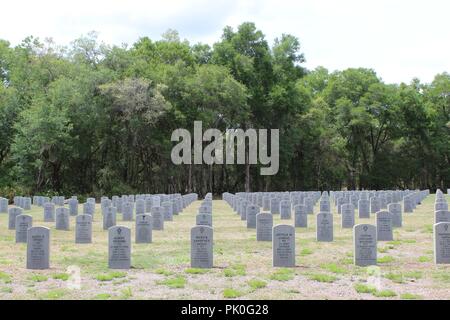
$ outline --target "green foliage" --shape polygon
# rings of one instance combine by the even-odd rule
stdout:
[[[224,288],[223,294],[224,298],[231,299],[240,297],[244,294],[243,293],[235,289],[230,288],[226,288],[225,290]]]
[[[270,279],[280,281],[288,281],[293,279],[295,274],[294,270],[286,268],[279,268],[281,269],[277,269],[270,277]]]
[[[450,183],[450,117],[450,74],[438,74],[431,84],[422,84],[419,80],[397,85],[385,84],[372,69],[354,68],[331,72],[322,67],[307,71],[302,65],[305,60],[299,38],[283,33],[270,44],[254,23],[244,22],[235,29],[227,26],[213,47],[201,43],[193,45],[181,40],[177,31],[169,30],[157,42],[144,36],[131,46],[110,46],[98,41],[96,32],[92,32],[75,40],[66,48],[30,36],[14,47],[8,41],[0,40],[0,195],[10,198],[18,194],[78,194],[88,196],[121,194],[195,191],[199,193],[247,190],[283,190],[421,188],[443,188]],[[280,132],[280,167],[277,176],[260,177],[258,168],[243,169],[249,164],[236,166],[216,165],[176,166],[169,160],[172,147],[171,134],[174,129],[183,128],[192,131],[194,120],[202,120],[204,128],[217,128],[223,132],[230,128],[278,128]],[[433,232],[431,226],[424,226],[423,233]]]

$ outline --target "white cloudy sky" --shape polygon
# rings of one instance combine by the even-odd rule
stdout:
[[[58,43],[64,44],[92,30],[98,31],[100,39],[108,43],[117,44],[126,43],[131,44],[141,36],[148,36],[156,40],[168,27],[178,30],[182,38],[194,42],[205,42],[210,44],[219,39],[224,26],[229,25],[234,27],[245,21],[253,21],[266,35],[270,42],[283,33],[291,33],[299,38],[307,60],[306,67],[311,68],[321,65],[333,70],[351,67],[371,67],[387,82],[408,82],[415,76],[426,82],[432,81],[435,74],[450,70],[450,0],[299,0],[295,1],[277,0],[192,0],[188,1],[174,0],[157,1],[123,0],[29,0],[0,0],[0,38],[8,40],[13,44],[18,44],[25,36],[51,37]]]

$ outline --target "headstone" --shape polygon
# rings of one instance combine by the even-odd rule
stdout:
[[[298,205],[294,207],[295,219],[295,227],[303,228],[307,228],[307,216],[306,207],[303,205]]]
[[[280,218],[283,219],[291,219],[291,205],[290,201],[289,201],[284,200],[280,202]]]
[[[78,200],[76,199],[70,199],[68,200],[69,208],[69,214],[72,216],[77,216],[78,214]]]
[[[212,215],[207,213],[200,213],[196,215],[196,225],[203,225],[207,226],[212,227]]]
[[[136,215],[136,229],[135,242],[138,243],[151,243],[152,241],[152,216],[149,214],[139,214],[141,215]]]
[[[370,204],[369,200],[365,199],[362,199],[358,201],[358,206],[359,218],[363,219],[370,218]]]
[[[145,201],[141,199],[140,199],[136,201],[135,205],[135,209],[136,215],[141,214],[147,213],[145,211],[146,207],[145,205]]]
[[[376,227],[372,225],[366,224],[360,224],[354,226],[353,230],[354,248],[354,264],[358,266],[368,266],[377,264],[377,234]]]
[[[87,214],[77,215],[76,220],[75,241],[75,243],[81,244],[92,243],[92,216]]]
[[[191,268],[213,268],[213,228],[206,226],[196,226],[191,229]]]
[[[392,241],[393,239],[392,221],[392,217],[390,213],[387,211],[379,211],[376,215],[377,242],[378,241]]]
[[[4,198],[0,198],[0,213],[8,213],[8,199]]]
[[[9,230],[13,230],[15,229],[16,217],[19,215],[23,214],[23,209],[18,207],[13,207],[8,209],[8,228]]]
[[[30,227],[27,232],[27,260],[26,264],[28,269],[48,269],[49,267],[50,247],[50,243],[49,239],[50,235],[50,229],[45,227]]]
[[[355,223],[355,217],[354,208],[353,204],[348,203],[350,204],[346,204],[342,205],[341,212],[341,227],[344,228],[353,228],[353,227]]]
[[[151,212],[153,225],[153,230],[164,230],[164,215],[163,208],[159,206],[155,206],[151,208]]]
[[[133,215],[134,207],[134,203],[126,201],[127,202],[122,202],[122,217],[123,221],[133,221]]]
[[[316,238],[318,242],[332,242],[333,240],[333,215],[330,213],[326,212],[322,212],[317,214],[317,219],[316,217],[317,222],[316,231]]]
[[[107,207],[104,209],[103,220],[103,229],[106,230],[110,230],[108,229],[116,225],[116,208],[114,207]]]
[[[394,228],[398,228],[402,227],[402,211],[401,204],[399,203],[392,203],[388,204],[388,211],[390,212],[392,219],[392,227]]]
[[[61,207],[56,209],[56,222],[55,224],[56,230],[64,230],[66,231],[70,230],[70,220],[69,209],[67,208]]]
[[[381,207],[380,199],[376,197],[372,197],[371,199],[370,197],[370,207],[371,213],[376,213],[380,211]]]
[[[279,198],[275,198],[277,197],[271,199],[271,206],[270,211],[271,209],[271,214],[279,214],[280,206],[280,202]]]
[[[108,261],[110,269],[129,269],[131,266],[131,234],[130,229],[124,226],[113,226],[108,229],[109,237],[109,257]]]
[[[434,225],[434,258],[436,264],[450,264],[450,222],[441,222]]]
[[[260,213],[256,215],[256,223],[257,241],[272,241],[273,216],[272,214],[268,213]]]
[[[259,215],[259,207],[255,205],[250,205],[248,206],[247,207],[246,212],[247,220],[246,218],[247,224],[247,228],[251,229],[255,229],[256,227],[256,217],[258,213]]]
[[[55,220],[55,204],[50,202],[48,202],[43,205],[44,209],[44,222],[54,222]]]
[[[442,222],[450,222],[450,211],[442,210],[438,211],[435,211],[435,224]]]
[[[273,228],[273,267],[295,267],[295,227],[288,225],[278,225]]]
[[[167,221],[173,221],[173,207],[171,202],[167,201],[166,201],[162,203],[163,213],[164,211],[164,220]]]
[[[16,243],[27,243],[27,233],[28,229],[32,227],[32,216],[23,214],[16,216],[15,228],[16,232]]]
[[[94,203],[90,202],[87,202],[83,204],[83,214],[87,214],[92,216],[92,219],[94,219],[95,209],[95,201]]]

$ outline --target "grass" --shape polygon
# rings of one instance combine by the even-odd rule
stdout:
[[[224,269],[224,276],[227,277],[241,276],[245,276],[246,274],[245,266],[241,265],[235,265]]]
[[[187,282],[186,278],[182,276],[178,276],[170,278],[169,278],[159,281],[157,281],[157,284],[162,285],[164,285],[170,288],[184,288]]]
[[[281,269],[277,269],[270,277],[271,280],[282,281],[288,281],[294,279],[295,272],[294,271],[294,270],[286,268],[279,268]]]
[[[347,272],[347,271],[345,268],[341,267],[334,263],[327,263],[329,264],[325,264],[321,265],[321,268],[325,270],[329,271],[336,274],[343,274]]]
[[[412,270],[414,271],[409,271],[404,273],[404,276],[407,278],[417,279],[421,279],[423,275],[422,273],[423,272],[417,271]]]
[[[373,293],[372,294],[376,297],[386,298],[393,297],[397,296],[397,295],[394,291],[390,290],[379,290],[381,291],[376,291]]]
[[[395,260],[392,256],[383,256],[385,257],[381,257],[377,259],[377,262],[381,264],[387,263],[391,263],[392,262]]]
[[[400,298],[404,300],[418,300],[422,299],[422,296],[414,294],[408,293],[404,293],[400,295]]]
[[[433,273],[433,279],[441,283],[450,283],[450,274],[448,272],[444,271],[442,272],[438,271]]]
[[[6,284],[10,284],[12,281],[12,279],[10,275],[4,272],[1,272],[0,270],[0,281],[1,281]]]
[[[308,248],[303,248],[300,252],[300,256],[305,256],[309,255],[313,253],[313,250]]]
[[[334,276],[325,274],[314,273],[316,274],[312,274],[308,275],[308,278],[311,280],[319,282],[327,283],[331,283],[337,280],[338,279]]]
[[[116,271],[112,271],[114,272],[111,272],[103,274],[99,274],[95,276],[95,279],[102,282],[109,281],[111,281],[117,278],[122,278],[126,277],[127,274],[124,272]]]
[[[266,287],[267,286],[267,282],[264,281],[259,279],[252,279],[248,281],[248,285],[254,290]]]
[[[357,293],[368,293],[372,294],[376,292],[377,291],[375,287],[365,284],[361,283],[357,283],[354,285],[354,289],[355,289]]]
[[[2,287],[0,290],[1,293],[12,293],[13,291],[14,290],[10,287]]]
[[[201,268],[189,268],[185,270],[185,273],[192,274],[204,274],[209,272],[209,269]]]
[[[102,293],[95,295],[93,299],[96,300],[108,300],[112,298],[111,294],[105,293]]]
[[[122,288],[120,298],[124,300],[130,299],[133,295],[131,287],[127,287],[123,289]]]
[[[53,279],[58,280],[67,281],[69,278],[69,274],[65,273],[59,273],[57,274],[53,274],[52,277]]]
[[[66,293],[66,291],[62,289],[55,289],[53,290],[48,291],[43,295],[41,296],[42,298],[47,299],[54,300],[62,298]]]
[[[426,262],[430,262],[434,259],[430,256],[420,256],[418,259],[418,261],[424,263]]]
[[[164,276],[169,276],[174,274],[174,272],[161,268],[157,269],[154,272],[157,274],[166,275]]]
[[[396,283],[404,283],[404,279],[402,274],[400,273],[389,273],[384,276],[384,277]]]
[[[37,274],[33,274],[27,278],[29,279],[29,280],[33,282],[44,282],[48,280],[48,277],[44,275]]]
[[[223,292],[223,297],[229,299],[237,298],[242,296],[244,295],[243,292],[239,291],[235,289],[229,288],[225,288]]]

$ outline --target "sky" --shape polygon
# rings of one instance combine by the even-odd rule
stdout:
[[[450,71],[450,0],[299,0],[295,1],[277,0],[167,0],[163,1],[121,0],[41,0],[37,1],[13,0],[0,3],[0,39],[8,40],[13,46],[18,44],[27,36],[32,35],[43,39],[51,36],[56,43],[64,45],[91,31],[98,31],[100,40],[110,44],[131,44],[144,35],[156,40],[169,28],[177,30],[181,38],[193,43],[201,42],[211,44],[219,40],[224,27],[228,25],[235,28],[242,22],[251,21],[264,33],[270,44],[284,33],[291,34],[299,38],[307,62],[303,65],[310,70],[322,65],[331,71],[355,67],[373,68],[386,83],[410,82],[415,76],[423,82],[431,82],[436,74]]]

